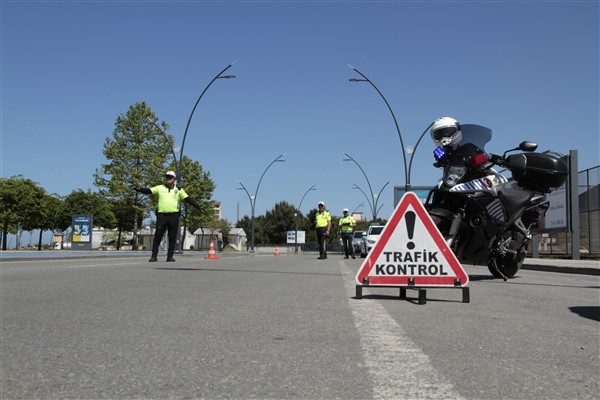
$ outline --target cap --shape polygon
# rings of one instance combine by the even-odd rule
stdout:
[[[323,201],[319,201],[318,205],[321,205],[325,206],[325,203]]]
[[[344,208],[343,211],[344,212],[348,212],[349,211],[348,208]]]
[[[173,171],[167,171],[165,175],[168,176],[172,176],[176,178],[176,173]]]

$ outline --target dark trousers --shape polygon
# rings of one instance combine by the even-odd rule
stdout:
[[[327,227],[320,227],[322,228],[317,228],[317,236],[320,256],[327,256],[325,244],[326,238]]]
[[[175,250],[177,231],[179,223],[179,213],[157,213],[157,224],[153,242],[152,251],[153,256],[157,256],[160,243],[166,231],[168,231],[168,251],[167,256],[172,257]]]
[[[345,256],[354,256],[354,250],[352,241],[353,239],[353,233],[351,232],[345,232],[343,233],[342,234],[342,239],[344,250]]]

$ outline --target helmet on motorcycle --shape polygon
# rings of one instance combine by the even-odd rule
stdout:
[[[449,117],[441,117],[434,122],[431,128],[431,136],[435,144],[442,147],[449,146],[453,146],[459,143],[462,139],[462,135],[461,126],[459,122],[453,118]]]

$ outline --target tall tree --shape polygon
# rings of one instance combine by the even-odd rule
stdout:
[[[112,200],[119,200],[123,204],[131,204],[133,219],[125,213],[118,212],[117,216],[126,220],[118,222],[120,226],[127,226],[127,220],[133,220],[134,249],[137,249],[137,233],[140,220],[150,212],[150,207],[144,196],[130,189],[134,186],[153,186],[162,181],[165,170],[165,166],[172,149],[173,137],[169,134],[167,138],[153,125],[158,123],[158,119],[147,104],[143,101],[130,106],[126,114],[121,114],[117,118],[112,136],[105,140],[103,153],[109,162],[96,171],[94,175],[94,182],[104,196]],[[168,124],[161,122],[162,128],[165,133],[168,129]]]
[[[298,212],[295,207],[285,201],[276,204],[271,211],[267,211],[263,222],[261,228],[266,243],[273,244],[279,244],[286,243],[287,239],[287,231],[294,230],[295,224],[294,213]]]
[[[36,220],[42,211],[42,202],[47,193],[35,182],[20,175],[7,178],[0,178],[0,219],[2,226],[2,250],[7,250],[7,233],[16,233],[18,227],[36,228]]]

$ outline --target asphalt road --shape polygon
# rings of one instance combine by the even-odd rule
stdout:
[[[418,305],[415,292],[408,290],[409,300],[398,300],[398,289],[382,288],[363,289],[363,300],[355,299],[354,276],[362,260],[343,260],[338,255],[321,262],[312,255],[266,256],[223,258],[209,261],[199,257],[179,257],[177,263],[148,263],[146,257],[13,261],[1,262],[1,380],[0,399],[32,398],[123,399],[137,398],[328,399],[416,398],[519,399],[597,399],[600,392],[600,286],[599,277],[525,270],[508,282],[492,279],[486,268],[468,267],[471,302],[463,304],[460,289],[427,289],[427,305]]]

